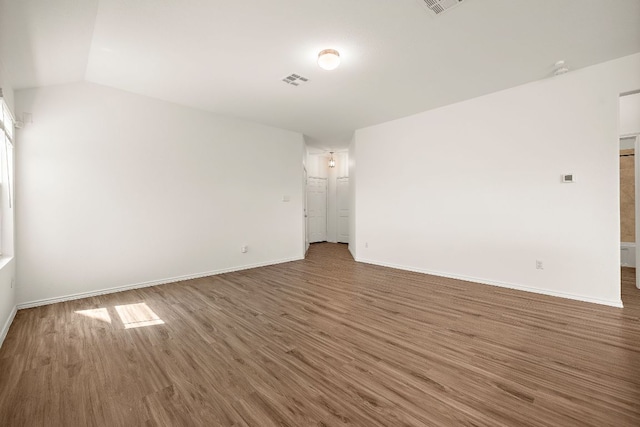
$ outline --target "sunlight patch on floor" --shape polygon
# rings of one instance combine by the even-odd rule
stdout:
[[[81,310],[75,311],[75,313],[91,318],[105,322],[111,323],[111,319],[109,314],[106,308],[94,308],[96,309]]]
[[[148,307],[146,303],[140,303],[136,304],[133,304],[114,306],[124,325],[125,329],[135,328],[156,325],[166,323],[159,318],[155,312]]]

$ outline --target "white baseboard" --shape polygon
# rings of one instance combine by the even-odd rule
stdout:
[[[12,310],[4,324],[2,330],[0,330],[0,347],[1,347],[8,333],[10,327],[14,319],[17,312],[17,306],[14,306]]]
[[[509,283],[459,275],[399,265],[374,261],[362,258],[356,258],[356,261],[359,262],[392,268],[443,277],[478,283],[488,285],[528,292],[541,294],[592,303],[610,306],[619,308],[623,308],[622,300],[606,300],[578,295],[531,287]]]
[[[199,278],[261,267],[305,259],[302,257],[293,257],[291,258],[283,259],[261,263],[240,266],[199,273],[133,284],[93,291],[77,293],[58,297],[48,298],[17,304],[17,309],[24,309],[78,299],[119,292],[135,289],[160,285]]]
[[[352,248],[351,244],[350,246],[349,244],[348,249],[349,251],[354,260],[358,261],[357,257],[355,255],[355,248]],[[363,260],[362,262],[364,262]]]

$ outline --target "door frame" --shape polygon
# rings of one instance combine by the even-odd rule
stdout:
[[[638,244],[640,233],[640,158],[639,154],[640,152],[640,133],[623,135],[619,139],[635,137],[634,146],[634,166],[635,196],[635,241],[636,245],[635,250],[635,259],[636,273],[640,267],[640,251],[638,248]],[[636,274],[636,288],[640,289],[640,274]]]
[[[308,225],[307,202],[307,184],[308,172],[305,166],[303,164],[303,198],[304,202],[303,209],[303,255],[305,258],[310,245],[308,235]]]

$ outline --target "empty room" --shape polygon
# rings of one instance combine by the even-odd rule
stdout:
[[[0,426],[640,426],[640,251],[636,251],[640,209],[640,79],[640,0],[235,0],[0,0]]]

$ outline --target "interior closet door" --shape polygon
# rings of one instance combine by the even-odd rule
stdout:
[[[308,238],[310,243],[322,242],[327,240],[327,178],[308,177],[307,182],[307,200]]]
[[[339,177],[336,184],[337,210],[337,241],[340,243],[349,243],[349,177]]]

